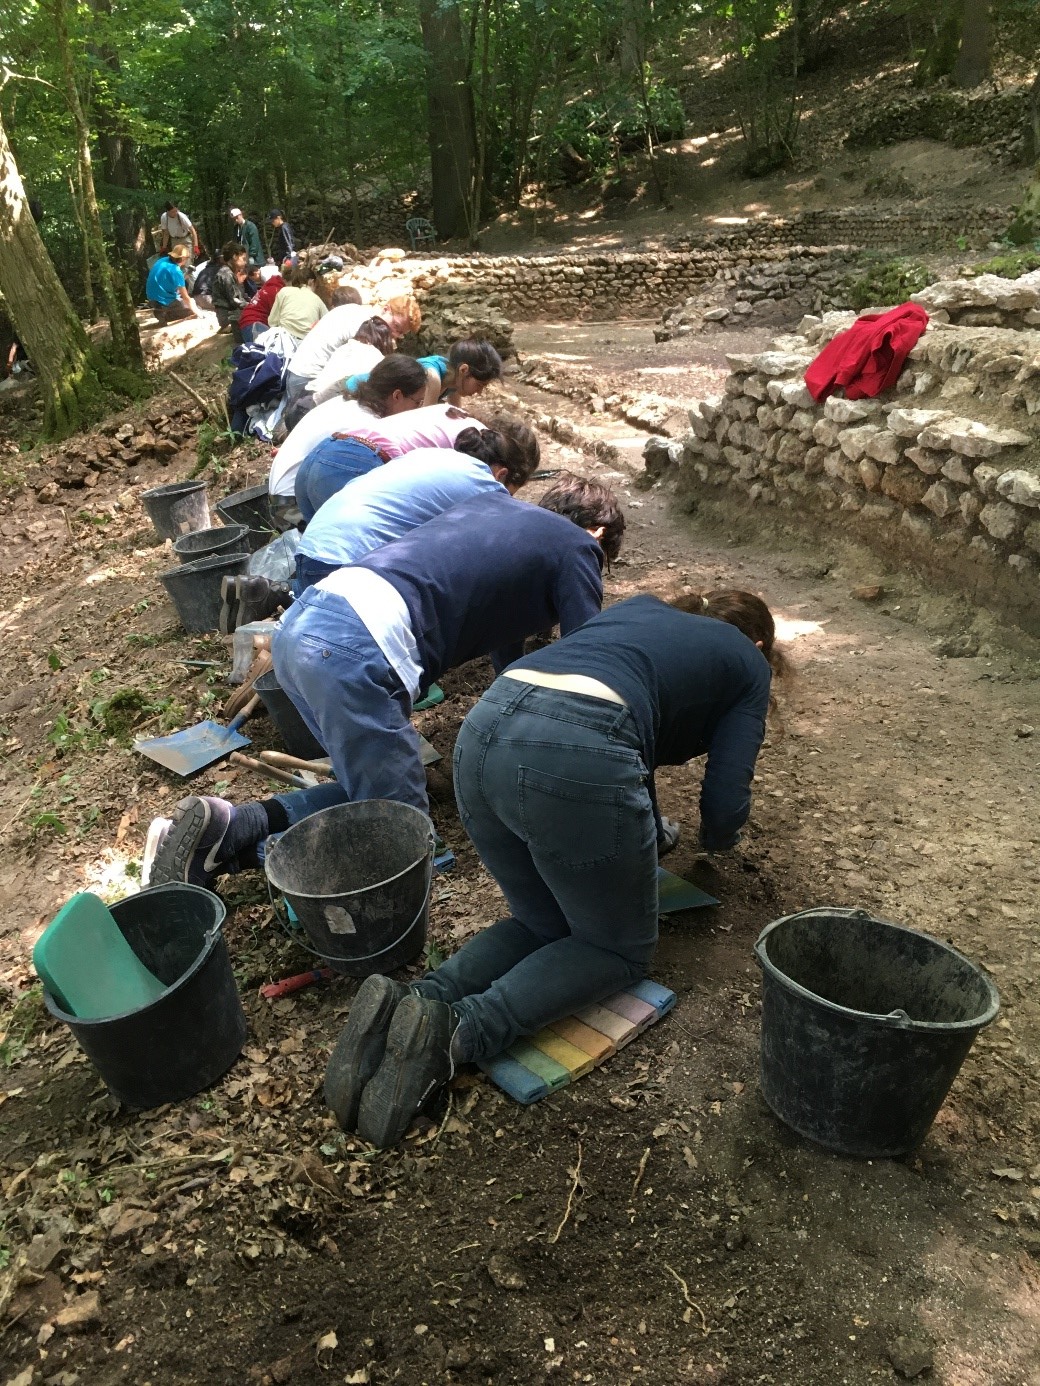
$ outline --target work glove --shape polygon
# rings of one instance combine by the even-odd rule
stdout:
[[[680,826],[678,822],[662,815],[657,845],[659,859],[674,849],[678,843],[680,835]]]

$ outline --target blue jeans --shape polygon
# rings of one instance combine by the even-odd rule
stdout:
[[[512,916],[492,924],[417,985],[422,994],[451,1003],[460,1018],[460,1056],[469,1061],[494,1057],[512,1042],[636,982],[646,974],[658,937],[657,831],[637,732],[628,709],[610,702],[499,678],[465,719],[454,752],[455,789],[462,822],[481,859],[501,887]]]
[[[337,570],[343,564],[330,564],[297,551],[296,558],[296,572],[293,584],[294,595],[298,597],[310,587]]]
[[[241,328],[242,339],[244,343],[249,344],[253,342],[259,335],[269,330],[267,323],[259,322],[255,322],[247,325]]]
[[[421,760],[419,736],[410,721],[411,698],[349,602],[337,595],[311,587],[294,603],[277,628],[272,641],[274,668],[279,682],[314,735],[329,751],[337,782],[277,796],[292,824],[331,804],[386,798],[410,804],[428,814],[426,776]]]
[[[298,471],[295,484],[297,504],[306,522],[310,521],[320,506],[350,481],[382,464],[382,457],[369,446],[359,440],[347,438],[339,439],[332,438],[316,446],[305,458]]]

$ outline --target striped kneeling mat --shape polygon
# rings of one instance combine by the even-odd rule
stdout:
[[[583,1076],[607,1060],[675,1006],[677,998],[674,991],[646,979],[636,985],[550,1025],[532,1037],[519,1040],[499,1056],[478,1065],[507,1095],[524,1104],[533,1103]]]

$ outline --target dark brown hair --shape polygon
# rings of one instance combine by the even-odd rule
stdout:
[[[361,295],[357,289],[349,285],[341,285],[333,290],[329,296],[330,306],[335,307],[349,304],[360,305],[364,302]]]
[[[492,418],[490,426],[484,429],[473,427],[464,429],[457,437],[454,444],[455,449],[486,463],[490,467],[500,466],[506,469],[506,482],[516,491],[526,484],[537,469],[540,461],[540,447],[537,436],[529,426],[520,421],[503,416]]]
[[[248,248],[237,241],[231,240],[224,245],[221,252],[225,263],[229,265],[233,257],[242,254],[246,255],[248,261]]]
[[[671,599],[670,604],[681,611],[724,621],[735,626],[760,647],[776,676],[781,677],[790,672],[790,664],[783,650],[776,645],[775,621],[769,608],[761,598],[750,592],[737,589],[716,589],[705,593],[688,593]]]
[[[305,287],[312,284],[315,276],[312,268],[306,264],[302,263],[292,267],[290,261],[290,267],[286,270],[284,263],[280,270],[287,284],[293,287]]]
[[[490,342],[482,339],[463,339],[453,344],[448,353],[448,365],[449,373],[453,378],[457,375],[458,367],[464,364],[468,367],[470,376],[477,381],[485,383],[500,379],[502,374],[502,359],[498,352]]]
[[[543,495],[540,505],[571,520],[583,529],[590,530],[603,526],[604,532],[600,544],[608,563],[616,558],[620,550],[626,522],[617,496],[613,489],[596,480],[564,471],[555,483]]]
[[[360,343],[373,346],[385,356],[393,350],[394,341],[389,326],[383,318],[374,316],[361,323],[353,338]]]
[[[367,379],[359,384],[354,396],[360,404],[378,417],[384,417],[389,399],[397,389],[405,395],[413,395],[422,390],[426,382],[425,369],[414,359],[402,354],[389,354],[372,369]]]

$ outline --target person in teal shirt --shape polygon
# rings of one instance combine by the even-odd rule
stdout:
[[[182,266],[190,259],[190,251],[186,245],[173,246],[168,253],[158,258],[149,273],[146,284],[146,296],[159,322],[164,325],[187,317],[198,316],[197,311],[188,294]]]
[[[236,224],[235,237],[239,244],[246,249],[249,261],[258,266],[264,265],[264,257],[262,244],[259,232],[255,223],[247,219],[240,208],[232,207],[229,214]]]

